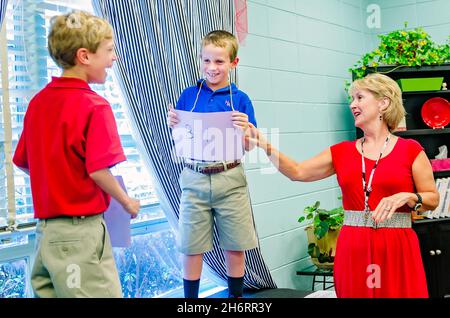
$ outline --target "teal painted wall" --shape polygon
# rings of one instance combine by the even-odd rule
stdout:
[[[450,1],[444,0],[431,0],[426,1],[410,0],[400,0],[390,1],[386,0],[372,1],[364,0],[365,3],[374,3],[380,6],[381,14],[381,29],[371,29],[367,34],[368,36],[369,47],[376,47],[379,42],[376,34],[385,34],[391,31],[404,28],[404,21],[408,22],[408,29],[419,27],[423,27],[431,36],[434,41],[441,44],[445,43],[449,39],[450,31]]]

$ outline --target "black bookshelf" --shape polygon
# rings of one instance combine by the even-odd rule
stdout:
[[[408,136],[416,136],[431,135],[450,134],[450,128],[437,129],[433,129],[429,128],[430,129],[413,129],[402,131],[398,131],[394,132],[395,135],[403,137]]]
[[[433,174],[435,178],[435,179],[440,178],[445,178],[450,177],[450,170],[445,170],[443,171],[434,171]]]
[[[409,92],[402,92],[403,97],[404,96],[415,95],[425,95],[429,96],[434,95],[438,95],[436,96],[443,95],[447,97],[445,98],[449,98],[446,96],[450,95],[450,90],[440,90],[438,91],[427,91]]]

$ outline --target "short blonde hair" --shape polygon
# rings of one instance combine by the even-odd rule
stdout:
[[[403,104],[401,90],[397,83],[391,78],[385,75],[378,73],[372,73],[361,79],[355,80],[352,84],[349,91],[351,95],[356,90],[365,89],[371,92],[377,100],[384,98],[388,98],[390,101],[389,105],[382,113],[382,118],[386,123],[390,131],[395,130],[406,114]]]
[[[202,47],[203,47],[209,44],[213,44],[214,46],[228,49],[230,60],[232,63],[236,59],[238,51],[238,42],[235,36],[227,31],[221,30],[215,30],[210,32],[203,38],[202,43]]]
[[[111,26],[106,20],[83,11],[73,11],[67,14],[55,16],[51,20],[51,25],[48,40],[48,49],[50,55],[57,65],[65,69],[72,68],[75,64],[75,59],[78,49],[85,48],[95,54],[102,40],[109,40],[113,38],[113,30]]]

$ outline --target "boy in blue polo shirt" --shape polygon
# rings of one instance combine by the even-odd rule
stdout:
[[[216,225],[219,235],[220,246],[225,252],[228,281],[229,297],[242,297],[245,262],[245,250],[256,248],[258,244],[244,170],[240,161],[218,162],[210,162],[186,160],[186,166],[179,177],[182,190],[180,209],[178,247],[183,256],[184,293],[186,298],[197,298],[204,254],[213,249],[213,226]],[[201,69],[205,79],[198,80],[197,85],[183,90],[175,109],[198,112],[212,112],[233,111],[232,120],[235,127],[245,132],[249,122],[256,126],[253,106],[248,96],[237,88],[235,84],[229,82],[229,72],[237,66],[239,60],[237,56],[238,42],[231,33],[220,30],[209,32],[202,40],[201,61]],[[171,128],[179,122],[174,111],[169,109],[167,121]]]

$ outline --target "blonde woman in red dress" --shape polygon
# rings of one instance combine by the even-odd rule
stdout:
[[[258,130],[251,125],[247,132],[247,141],[262,148],[280,172],[294,181],[308,182],[323,179],[335,174],[342,192],[342,199],[345,212],[344,223],[337,243],[334,268],[335,289],[338,297],[346,297],[383,298],[428,297],[427,285],[417,235],[411,227],[411,212],[415,210],[422,211],[435,209],[439,202],[439,195],[436,189],[430,162],[419,143],[411,139],[403,139],[392,134],[405,114],[400,89],[395,81],[387,76],[379,74],[371,74],[362,79],[354,81],[350,89],[352,100],[350,107],[354,117],[356,127],[361,128],[365,136],[354,141],[345,141],[332,146],[313,158],[299,163],[289,158],[274,148]]]

